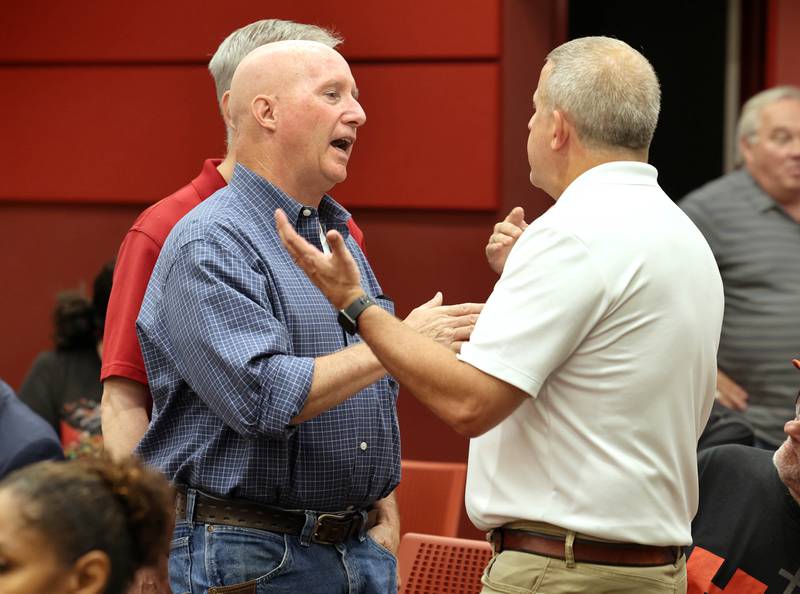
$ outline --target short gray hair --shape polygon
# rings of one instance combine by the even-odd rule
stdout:
[[[759,92],[744,103],[737,125],[737,138],[741,140],[746,138],[751,139],[757,134],[760,126],[761,113],[765,108],[773,103],[783,99],[794,99],[800,101],[800,88],[789,85],[776,87]]]
[[[234,73],[238,65],[245,56],[258,47],[272,42],[293,40],[312,41],[318,42],[334,48],[344,40],[335,32],[318,26],[277,19],[266,19],[252,23],[234,31],[222,42],[210,61],[208,68],[215,82],[218,103],[222,100],[224,93],[229,90]]]
[[[622,41],[606,37],[585,37],[570,41],[552,50],[546,57],[552,68],[544,86],[544,97],[539,99],[547,108],[563,110],[570,118],[582,142],[597,148],[622,148],[635,150],[648,149],[657,124],[660,107],[660,86],[654,69],[644,56]]]

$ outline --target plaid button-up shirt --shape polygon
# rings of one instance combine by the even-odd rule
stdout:
[[[231,183],[194,209],[177,224],[167,240],[153,272],[137,323],[138,332],[154,402],[152,421],[137,450],[145,462],[161,470],[172,481],[216,494],[291,508],[337,510],[365,506],[388,494],[399,481],[400,444],[396,410],[397,385],[388,375],[327,412],[295,427],[288,423],[302,408],[311,385],[315,358],[341,350],[358,340],[344,333],[336,321],[336,311],[286,253],[274,228],[274,210],[282,207],[303,237],[320,247],[319,225],[341,232],[360,269],[363,289],[389,311],[393,311],[365,258],[347,230],[348,212],[326,195],[317,209],[302,206],[253,172],[237,164]]]

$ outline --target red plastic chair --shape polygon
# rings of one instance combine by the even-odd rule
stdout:
[[[411,532],[449,536],[457,536],[464,505],[464,493],[466,474],[466,463],[429,462],[425,461],[403,460],[401,483],[395,491],[400,513],[402,533]]]
[[[398,561],[401,580],[400,594],[479,594],[482,588],[480,579],[485,567],[492,556],[492,549],[487,541],[472,540],[413,533],[407,533],[402,538],[398,555]]]

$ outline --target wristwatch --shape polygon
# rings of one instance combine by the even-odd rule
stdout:
[[[357,323],[357,319],[365,309],[372,305],[377,305],[377,302],[369,296],[365,294],[359,297],[344,309],[339,310],[337,318],[338,322],[347,333],[353,335],[358,331]]]

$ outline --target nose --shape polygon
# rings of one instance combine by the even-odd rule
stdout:
[[[356,127],[362,126],[366,121],[366,114],[358,100],[353,97],[351,99],[351,104],[349,107],[347,115],[347,123]]]
[[[791,156],[796,157],[800,157],[800,134],[796,134],[793,138],[789,145],[789,152]]]
[[[532,115],[528,122],[527,127],[528,130],[530,131],[532,127],[532,123],[534,115],[533,117]]]
[[[796,420],[786,422],[784,426],[784,431],[786,435],[792,438],[796,442],[800,441],[800,422]]]

